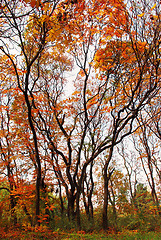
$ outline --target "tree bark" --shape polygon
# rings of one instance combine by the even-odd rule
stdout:
[[[80,231],[81,228],[81,224],[80,213],[80,205],[79,207],[80,199],[80,190],[77,191],[76,204],[76,215],[77,227]]]
[[[75,195],[70,192],[69,191],[67,195],[68,201],[68,218],[71,222],[71,219],[73,221],[75,217],[75,213],[74,209],[75,199],[76,199]]]
[[[104,230],[108,230],[108,217],[107,213],[108,203],[108,198],[109,194],[108,185],[110,178],[114,170],[114,169],[107,174],[109,164],[112,157],[113,149],[113,145],[110,149],[108,158],[105,163],[105,165],[103,171],[104,187],[104,197],[102,218],[102,226]]]

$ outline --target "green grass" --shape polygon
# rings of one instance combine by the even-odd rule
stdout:
[[[110,235],[100,234],[95,234],[91,235],[87,234],[82,235],[70,234],[70,236],[64,239],[70,239],[72,240],[77,239],[75,240],[80,239],[84,240],[89,239],[93,240],[96,239],[96,240],[99,239],[116,240],[160,240],[161,238],[161,233],[129,233],[130,234],[125,233],[125,234]]]
[[[54,232],[50,231],[46,231],[42,232],[38,231],[23,231],[19,229],[15,230],[15,231],[11,230],[7,232],[3,231],[1,231],[0,235],[0,239],[3,240],[42,240],[62,240],[60,239],[69,240],[97,240],[101,239],[114,240],[160,240],[161,238],[161,233],[154,232],[144,233],[139,232],[127,231],[123,233],[114,234],[100,233],[95,233],[87,234],[83,232],[79,232],[67,233],[59,231]]]

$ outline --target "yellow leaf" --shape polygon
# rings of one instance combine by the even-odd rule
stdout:
[[[138,17],[143,17],[145,13],[141,13],[143,14],[138,15]]]
[[[153,10],[156,6],[156,2],[153,7],[150,9]]]
[[[107,36],[106,38],[107,40],[111,40],[112,38],[112,36]]]

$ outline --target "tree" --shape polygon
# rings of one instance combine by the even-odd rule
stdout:
[[[152,98],[160,91],[160,73],[159,68],[160,62],[159,43],[160,35],[159,28],[160,24],[159,11],[155,4],[154,7],[157,15],[155,21],[150,17],[149,9],[152,9],[150,5],[145,5],[141,2],[141,7],[144,7],[146,13],[139,15],[140,7],[130,2],[131,6],[126,9],[125,7],[119,8],[119,15],[114,14],[110,17],[113,18],[117,19],[117,24],[120,24],[118,32],[113,30],[113,35],[108,36],[113,39],[104,42],[98,51],[96,57],[96,67],[98,67],[102,70],[104,78],[106,78],[107,74],[111,73],[112,77],[111,81],[112,85],[112,97],[109,101],[111,109],[111,116],[113,119],[113,126],[111,145],[107,145],[107,139],[101,146],[100,151],[107,149],[109,146],[109,157],[104,169],[105,189],[105,193],[107,188],[107,169],[112,156],[114,147],[117,143],[121,142],[124,137],[132,133],[136,125],[133,125],[138,114],[149,101]],[[104,220],[107,219],[107,194],[106,194],[104,206]],[[107,228],[107,220],[104,227]],[[154,28],[151,28],[151,23]],[[117,29],[116,24],[114,29]],[[149,34],[151,38],[148,38]]]
[[[130,138],[126,141],[122,141],[120,145],[118,145],[117,149],[119,154],[122,158],[124,163],[124,166],[126,170],[127,179],[129,187],[130,199],[131,204],[133,208],[134,210],[136,206],[135,202],[136,188],[136,187],[139,180],[138,178],[140,174],[139,174],[141,170],[140,169],[140,165],[136,154],[134,149],[135,149]],[[128,146],[130,143],[130,147],[131,149],[130,151]],[[133,136],[132,134],[132,139],[134,139]]]
[[[36,216],[35,223],[38,224],[40,212],[40,190],[43,186],[48,169],[53,169],[60,185],[65,190],[68,201],[68,213],[69,219],[74,219],[76,214],[78,227],[81,227],[80,218],[80,196],[85,193],[84,185],[88,171],[91,171],[90,178],[92,195],[93,183],[92,174],[94,161],[96,162],[104,151],[109,151],[103,168],[104,188],[103,221],[103,228],[108,229],[107,211],[109,190],[109,183],[112,172],[107,173],[113,154],[115,146],[126,137],[134,132],[138,127],[135,121],[138,115],[160,90],[160,54],[159,50],[160,46],[160,22],[158,5],[152,6],[144,2],[140,3],[146,12],[140,13],[141,6],[133,4],[132,0],[127,6],[123,1],[111,1],[107,7],[107,1],[102,0],[80,1],[20,1],[11,1],[1,0],[1,18],[2,30],[0,38],[2,56],[9,59],[9,64],[12,69],[16,84],[20,93],[19,99],[23,100],[25,113],[21,115],[21,119],[27,118],[26,132],[29,132],[30,142],[25,142],[28,147],[28,153],[36,171]],[[69,98],[64,95],[65,78],[64,74],[72,69],[72,61],[79,71],[74,82],[75,91]],[[13,45],[17,47],[16,52],[11,51]],[[150,17],[156,11],[156,17]],[[91,211],[93,205],[90,203]]]
[[[139,129],[138,140],[138,142],[141,144],[137,144],[136,140],[133,138],[135,147],[139,154],[143,169],[147,178],[148,183],[151,190],[151,194],[154,202],[156,205],[159,214],[160,211],[159,208],[159,201],[156,188],[156,184],[155,175],[157,174],[159,167],[158,169],[158,165],[160,161],[160,159],[156,160],[157,158],[158,152],[160,147],[157,140],[156,136],[151,134],[151,131],[145,123],[144,121],[143,123],[143,118],[144,117],[140,116],[140,120],[138,117],[138,123],[140,127]],[[145,116],[144,119],[145,120],[146,120]]]
[[[147,187],[144,187],[144,185],[140,183],[137,185],[136,196],[136,201],[137,209],[139,212],[139,214],[140,212],[143,216],[145,212],[149,210],[148,205],[150,206],[150,205],[152,201],[152,199],[148,191],[147,192]]]
[[[33,101],[32,101],[35,91],[37,91],[37,84],[40,80],[39,69],[39,63],[42,56],[43,51],[45,51],[45,45],[47,48],[47,38],[51,29],[60,32],[59,19],[55,18],[51,27],[51,21],[49,20],[53,18],[53,14],[57,7],[62,1],[41,2],[33,1],[9,1],[3,0],[0,2],[1,10],[0,14],[1,24],[1,36],[0,36],[2,56],[6,56],[12,69],[18,89],[20,90],[24,98],[26,107],[27,118],[31,133],[33,144],[34,145],[33,149],[36,171],[36,217],[35,221],[36,225],[38,222],[40,211],[40,203],[41,173],[41,162],[39,146],[38,141],[38,135],[35,124],[33,118]],[[16,50],[13,53],[13,47]]]
[[[19,180],[19,176],[18,165],[16,159],[17,154],[19,151],[17,148],[17,139],[15,139],[15,130],[14,126],[10,126],[13,119],[12,116],[12,112],[11,110],[14,96],[17,92],[15,86],[16,88],[14,81],[10,83],[10,78],[12,75],[12,70],[10,67],[6,67],[6,60],[9,60],[4,57],[1,57],[1,72],[3,68],[3,75],[1,75],[0,82],[1,87],[0,96],[1,111],[0,118],[1,125],[0,132],[0,153],[1,159],[0,163],[2,171],[1,170],[2,177],[6,183],[5,186],[1,186],[1,190],[7,190],[9,194],[10,200],[11,217],[15,225],[17,222],[17,218],[15,214],[15,210],[16,202],[15,195],[14,197],[13,192],[17,186],[17,184],[16,184]]]

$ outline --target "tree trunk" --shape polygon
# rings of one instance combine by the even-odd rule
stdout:
[[[40,222],[37,220],[39,220],[40,210],[40,194],[41,180],[41,173],[39,168],[38,170],[36,184],[36,220],[35,224],[39,226],[40,226]]]
[[[104,198],[103,209],[102,222],[103,220],[102,225],[104,230],[107,230],[108,228],[108,220],[107,215],[108,199],[108,181],[107,172],[105,173],[104,171],[104,177],[103,175],[104,179]]]
[[[109,200],[112,206],[114,219],[115,228],[117,228],[117,216],[116,205],[115,196],[113,188],[113,184],[111,180],[110,179],[111,187],[112,199],[110,193],[109,194]]]
[[[16,223],[17,225],[17,217],[15,213],[15,207],[16,205],[14,196],[10,195],[10,199],[11,209],[11,218],[15,227]]]
[[[12,195],[12,190],[13,192],[14,188],[16,188],[14,181],[13,175],[12,174],[12,170],[10,166],[10,162],[7,166],[7,171],[8,179],[10,187],[10,200],[11,214],[11,218],[12,220],[14,225],[18,224],[17,223],[17,217],[15,213],[16,200],[14,195]]]
[[[113,145],[110,149],[108,158],[105,163],[105,165],[103,171],[104,187],[104,200],[103,205],[102,222],[102,226],[104,230],[107,230],[108,228],[108,218],[107,214],[108,202],[108,194],[109,196],[108,184],[111,176],[114,170],[114,169],[107,174],[108,167],[111,159],[112,157],[113,149]]]
[[[75,218],[74,203],[75,205],[75,195],[70,192],[67,194],[68,202],[68,218],[71,222],[72,219],[72,222]]]
[[[59,188],[59,196],[61,209],[61,213],[63,216],[64,210],[64,204],[62,196],[62,194],[61,184],[58,178]]]
[[[77,191],[76,204],[76,214],[77,226],[79,230],[81,229],[81,225],[80,214],[80,209],[79,205],[80,197],[80,191]]]
[[[40,213],[40,197],[41,179],[41,163],[39,154],[38,143],[37,135],[32,118],[32,110],[28,95],[27,90],[22,93],[24,93],[25,101],[27,106],[28,116],[28,120],[32,134],[33,138],[34,146],[35,155],[36,165],[36,198],[35,203],[36,201],[35,211],[36,209],[35,225],[41,226],[40,225],[39,219]],[[26,81],[27,83],[27,80]]]

